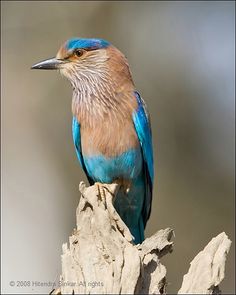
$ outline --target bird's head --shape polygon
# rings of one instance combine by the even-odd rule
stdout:
[[[108,77],[113,76],[110,72],[112,71],[117,73],[124,77],[124,73],[127,73],[131,78],[128,67],[128,64],[124,55],[107,41],[102,39],[95,39],[73,38],[65,42],[61,47],[55,57],[40,62],[30,67],[33,69],[45,69],[49,70],[56,69],[60,70],[61,74],[68,78],[74,87],[76,87],[87,78],[86,82],[90,81],[93,83],[103,80],[108,79]]]

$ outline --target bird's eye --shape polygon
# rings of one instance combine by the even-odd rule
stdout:
[[[77,49],[77,51],[76,49],[74,53],[77,57],[81,57],[83,54],[84,53],[83,50],[79,49]]]

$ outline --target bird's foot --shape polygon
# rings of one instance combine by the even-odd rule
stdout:
[[[120,183],[116,182],[110,183],[112,184],[108,184],[97,182],[94,184],[97,186],[98,194],[103,202],[104,201],[105,201],[107,193],[111,195],[113,200],[113,202],[121,185]]]
[[[99,182],[96,182],[95,185],[96,185],[98,190],[98,194],[103,202],[105,201],[106,195],[105,189],[106,189],[104,184]]]

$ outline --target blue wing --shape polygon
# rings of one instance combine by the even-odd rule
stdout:
[[[88,175],[87,170],[85,166],[83,157],[81,147],[81,141],[80,126],[79,122],[78,122],[76,117],[73,117],[72,122],[72,130],[73,140],[77,156],[78,160],[79,160],[80,164],[86,175],[91,186],[94,182],[90,176]]]
[[[138,92],[134,92],[138,103],[138,108],[133,114],[133,120],[136,132],[141,146],[144,165],[145,183],[145,189],[146,193],[142,213],[144,225],[145,226],[151,212],[152,194],[153,183],[154,173],[153,159],[152,138],[151,127],[149,118],[145,104]]]

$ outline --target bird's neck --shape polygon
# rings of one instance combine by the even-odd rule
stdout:
[[[126,117],[131,115],[133,110],[136,108],[136,101],[134,97],[134,85],[129,71],[128,64],[112,64],[111,62],[106,64],[102,69],[99,69],[95,72],[87,72],[86,75],[80,75],[80,76],[76,83],[73,83],[73,90],[72,109],[73,115],[77,117],[80,122],[85,122],[91,126],[95,124],[100,120],[104,121],[104,119],[114,120],[114,119],[122,121]]]

